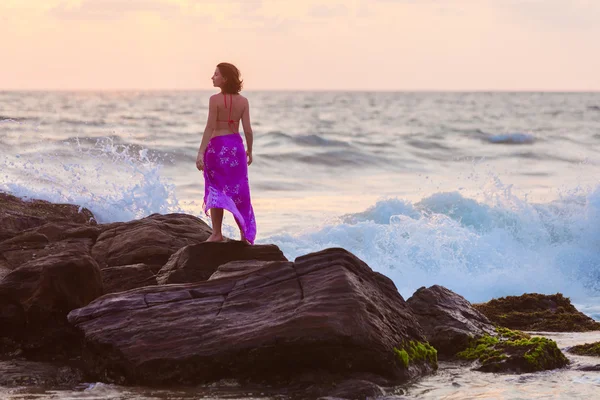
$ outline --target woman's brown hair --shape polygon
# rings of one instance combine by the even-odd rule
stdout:
[[[238,94],[242,90],[243,86],[243,81],[240,77],[240,73],[239,69],[232,64],[224,62],[218,64],[217,67],[224,78],[226,78],[226,82],[222,88],[223,93],[230,94]]]

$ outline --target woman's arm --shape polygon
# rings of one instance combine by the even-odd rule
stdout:
[[[204,166],[204,159],[203,161],[204,154],[216,125],[217,113],[217,103],[216,98],[214,95],[209,98],[209,112],[207,121],[205,129],[203,135],[200,147],[198,152],[196,164],[198,169],[202,170]]]
[[[246,101],[245,108],[242,115],[242,124],[244,133],[246,140],[247,150],[248,164],[249,166],[252,162],[253,134],[251,126],[249,108],[249,103],[247,99]]]

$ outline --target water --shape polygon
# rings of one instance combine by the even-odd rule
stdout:
[[[409,398],[454,400],[463,399],[487,399],[491,400],[504,399],[521,400],[538,399],[562,399],[585,400],[598,398],[600,386],[600,372],[588,372],[577,370],[583,367],[599,364],[600,360],[593,357],[575,356],[565,352],[572,363],[569,367],[558,370],[519,375],[482,373],[474,371],[466,371],[465,367],[450,363],[440,363],[440,370],[435,374],[405,388]],[[553,339],[563,351],[571,346],[585,342],[594,342],[600,340],[600,332],[590,333],[544,333],[544,336]]]
[[[600,321],[600,93],[433,93],[249,92],[254,133],[254,163],[250,168],[250,181],[258,228],[257,243],[276,243],[289,258],[333,246],[345,247],[368,263],[372,268],[392,278],[405,299],[421,286],[441,284],[476,302],[525,292],[564,293],[583,311]],[[0,92],[0,190],[19,195],[77,204],[90,208],[101,222],[125,221],[159,212],[188,212],[209,221],[201,212],[203,180],[194,163],[206,119],[209,92]],[[232,217],[226,216],[226,235],[238,236]]]

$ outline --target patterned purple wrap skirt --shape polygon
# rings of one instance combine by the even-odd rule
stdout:
[[[232,213],[241,231],[248,242],[253,244],[256,236],[256,223],[250,196],[247,159],[243,141],[239,132],[227,135],[211,137],[204,154],[204,176],[205,182],[204,211],[208,216],[208,211],[213,208],[221,208]]]

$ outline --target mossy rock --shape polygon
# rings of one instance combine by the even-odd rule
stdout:
[[[413,364],[418,363],[429,363],[434,369],[438,369],[437,350],[428,343],[424,343],[416,341],[410,341],[410,342],[394,348],[395,353],[399,362],[407,369]]]
[[[567,359],[557,346],[555,342],[549,339],[541,337],[532,337],[525,333],[504,328],[497,328],[497,336],[486,335],[472,342],[470,346],[464,351],[457,353],[458,359],[471,360],[477,360],[480,365],[475,369],[485,372],[513,372],[520,373],[541,371],[563,367],[569,363]]]
[[[512,329],[531,331],[566,332],[600,330],[600,323],[577,310],[571,303],[569,299],[561,294],[547,295],[532,293],[519,296],[510,296],[494,299],[486,303],[478,304],[472,306],[483,313],[489,320],[498,325]]]
[[[596,342],[594,343],[588,343],[581,345],[577,345],[572,347],[567,351],[573,354],[587,356],[593,356],[600,357],[600,342]]]

